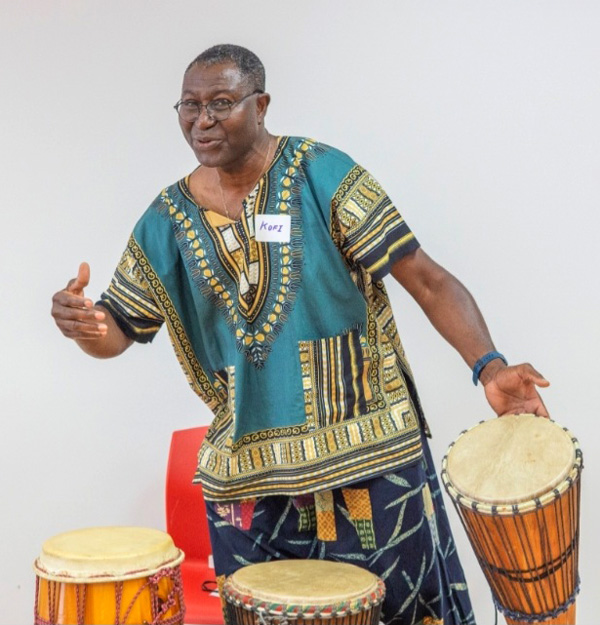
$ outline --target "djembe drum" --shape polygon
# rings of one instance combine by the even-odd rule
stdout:
[[[384,582],[373,574],[355,565],[319,560],[280,560],[251,565],[238,570],[226,579],[223,589],[228,625],[288,624],[293,625],[377,625],[385,592]]]
[[[185,556],[176,546],[168,534],[155,529],[130,527],[107,527],[83,529],[60,534],[46,541],[34,566],[36,574],[35,625],[64,624],[90,625],[159,623],[165,625],[183,624],[184,606],[179,565]]]
[[[580,477],[582,467],[582,455],[577,441],[571,433],[554,422],[534,415],[509,415],[483,422],[462,433],[450,447],[442,463],[442,480],[453,501],[491,589],[498,609],[503,612],[508,623],[575,624],[575,599],[579,590],[578,567]]]

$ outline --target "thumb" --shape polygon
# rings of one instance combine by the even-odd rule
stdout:
[[[82,293],[84,288],[88,286],[90,278],[90,268],[88,263],[84,262],[80,264],[77,277],[69,282],[67,290],[74,293],[78,292]]]

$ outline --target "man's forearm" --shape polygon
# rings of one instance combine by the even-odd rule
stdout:
[[[94,309],[106,314],[103,322],[108,327],[105,335],[101,337],[86,339],[74,339],[79,347],[87,354],[97,358],[109,358],[117,356],[123,353],[134,342],[125,335],[119,327],[110,313],[103,307],[95,306]]]
[[[413,297],[423,310],[432,324],[438,331],[461,355],[471,369],[476,362],[484,354],[495,349],[486,323],[473,297],[462,283],[446,270],[431,259],[420,249],[413,254],[400,260],[392,267],[392,274]]]

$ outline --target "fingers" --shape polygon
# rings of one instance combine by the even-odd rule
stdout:
[[[77,277],[69,281],[66,290],[70,292],[79,294],[83,295],[83,290],[88,286],[90,278],[90,268],[88,263],[84,262],[80,264]]]
[[[527,414],[532,414],[546,418],[550,418],[549,413],[542,399],[538,395],[535,401],[531,400],[528,400],[518,407],[511,407],[503,411],[500,416]]]
[[[74,295],[66,291],[61,291],[54,295],[51,313],[57,326],[66,337],[77,339],[97,339],[106,336],[108,329],[105,311],[94,308],[91,300]]]
[[[534,414],[547,418],[551,418],[550,417],[549,413],[544,403],[540,397],[539,405],[537,409],[535,410]]]
[[[524,382],[529,382],[541,387],[548,387],[550,384],[550,382],[544,378],[544,376],[535,369],[532,365],[528,363],[523,364],[518,366],[520,370],[519,373]]]
[[[549,413],[536,387],[546,387],[550,384],[541,374],[528,363],[506,367],[497,371],[493,379],[484,386],[487,399],[497,415],[532,413],[542,417],[549,418]]]
[[[65,290],[55,293],[52,299],[52,306],[51,313],[55,320],[62,319],[81,319],[82,314],[88,313],[92,318],[96,312],[104,315],[104,313],[93,309],[94,304],[91,299],[72,294],[68,291]]]
[[[103,338],[107,335],[108,327],[106,324],[89,322],[81,320],[64,320],[57,321],[58,326],[66,337],[78,340],[95,340]]]
[[[525,384],[533,384],[539,387],[548,387],[551,383],[529,363],[525,363],[519,366],[520,369],[519,374]],[[533,388],[531,388],[531,393],[535,396],[528,400],[528,411],[542,417],[549,418],[550,416],[548,411],[539,393]]]
[[[524,363],[518,367],[521,369],[519,373],[522,379],[525,384],[533,384],[539,387],[548,387],[551,383],[529,363]],[[528,401],[527,411],[542,417],[550,418],[549,413],[539,393],[532,387],[530,393],[533,395]]]
[[[84,309],[91,310],[94,304],[91,299],[76,295],[73,294],[65,290],[64,291],[60,291],[53,296],[53,304],[69,308]]]

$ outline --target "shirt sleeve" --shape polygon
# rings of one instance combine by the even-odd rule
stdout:
[[[361,165],[355,165],[341,183],[337,190],[332,203],[332,230],[337,233],[338,244],[343,254],[350,262],[360,264],[371,274],[374,280],[379,280],[389,273],[393,264],[407,254],[417,249],[420,245],[415,236],[378,182]]]
[[[137,261],[127,247],[116,269],[108,289],[103,293],[97,304],[107,309],[126,336],[137,342],[144,343],[151,342],[162,325],[164,318],[153,296],[148,283]]]

